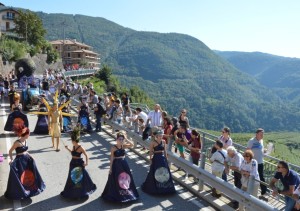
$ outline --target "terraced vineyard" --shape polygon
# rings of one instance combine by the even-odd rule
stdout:
[[[266,132],[264,135],[264,145],[266,146],[269,142],[274,144],[274,151],[270,155],[279,159],[285,160],[296,165],[300,165],[300,133],[298,132]],[[253,134],[249,133],[232,133],[231,136],[234,142],[246,146],[249,139],[254,136],[254,132]],[[212,131],[204,130],[206,132],[216,135],[220,135],[220,132],[216,131]]]

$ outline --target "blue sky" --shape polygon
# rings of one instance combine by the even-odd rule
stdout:
[[[228,0],[88,0],[84,1],[80,0],[44,0],[0,0],[0,2],[7,6],[11,6],[25,8],[35,11],[42,11],[48,13],[80,14],[97,17],[102,17],[125,27],[140,31],[174,32],[191,35],[202,41],[210,48],[215,50],[238,51],[248,51],[246,52],[258,51],[288,57],[300,57],[300,0]]]

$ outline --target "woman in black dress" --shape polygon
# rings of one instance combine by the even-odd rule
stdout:
[[[188,116],[187,118],[187,111],[186,109],[182,109],[182,110],[179,116],[178,121],[181,126],[182,124],[186,125],[187,128],[190,128]]]
[[[92,128],[90,123],[89,114],[89,108],[85,100],[83,98],[81,105],[79,106],[79,110],[78,115],[79,113],[78,119],[78,123],[80,124],[82,131],[82,132],[86,132],[88,133],[92,131]]]
[[[106,200],[117,202],[128,202],[137,200],[139,197],[130,169],[127,162],[125,158],[125,148],[130,148],[134,145],[126,139],[126,133],[123,131],[119,131],[117,135],[116,145],[111,147],[110,165],[109,176],[106,185],[101,197]]]
[[[145,181],[142,186],[142,190],[150,194],[167,194],[176,193],[171,173],[168,164],[167,160],[166,145],[165,141],[163,139],[163,131],[159,130],[155,132],[154,131],[155,140],[150,143],[150,148],[149,146],[150,154],[150,160],[151,164],[150,166],[150,170]]]
[[[14,200],[18,200],[28,198],[37,195],[45,189],[45,185],[39,173],[34,160],[31,156],[27,151],[28,149],[27,140],[30,134],[29,128],[25,127],[17,127],[19,128],[14,128],[19,138],[19,139],[15,141],[13,145],[9,151],[10,163],[9,161],[10,166],[10,170],[7,188],[5,195],[6,198]],[[15,159],[12,158],[12,153],[15,149],[16,155]]]
[[[49,126],[48,121],[48,115],[40,114],[38,115],[38,119],[34,130],[33,133],[38,134],[49,134],[49,129],[48,131]],[[38,108],[39,113],[40,112],[46,112],[48,111],[46,107],[45,103],[43,103],[43,100],[40,100]],[[43,95],[42,93],[41,98],[45,98],[46,97],[44,93]]]
[[[65,147],[72,155],[72,159],[70,163],[70,167],[68,176],[66,184],[64,189],[61,193],[61,195],[65,198],[78,199],[82,198],[86,198],[92,193],[96,190],[96,185],[94,184],[85,168],[88,164],[88,157],[86,151],[82,146],[77,143],[79,143],[80,135],[80,130],[79,128],[75,128],[71,133],[71,138],[73,146],[72,150],[67,147],[69,146],[65,146]],[[81,157],[81,154],[84,154],[85,158],[85,163]]]

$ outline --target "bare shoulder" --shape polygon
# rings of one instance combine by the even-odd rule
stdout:
[[[115,151],[117,149],[115,145],[111,146],[111,151]]]
[[[21,146],[21,144],[19,140],[15,140],[17,141],[13,141],[15,142],[13,143],[12,148],[15,148]]]
[[[151,141],[149,145],[149,147],[154,147],[155,145],[155,141]]]
[[[79,151],[85,151],[85,148],[81,145],[79,145],[78,149],[79,147]]]

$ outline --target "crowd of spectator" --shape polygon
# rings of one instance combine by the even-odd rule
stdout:
[[[68,64],[64,65],[65,72],[66,71],[70,71],[84,69],[94,69],[95,67],[91,65],[87,65],[73,64]]]
[[[63,77],[60,71],[47,70],[43,76],[41,84],[43,92],[48,99],[52,99],[56,91],[59,90],[59,96],[64,102],[72,98],[78,97],[80,102],[77,107],[79,113],[81,109],[85,108],[90,116],[96,120],[96,126],[95,131],[100,133],[102,123],[108,119],[113,121],[133,131],[141,136],[143,140],[151,141],[154,132],[159,129],[164,131],[163,138],[167,144],[174,144],[174,153],[179,152],[180,159],[186,159],[186,151],[189,151],[189,161],[198,167],[203,145],[200,132],[190,127],[187,109],[182,109],[177,117],[172,117],[157,104],[148,113],[139,107],[133,109],[130,105],[130,98],[127,93],[123,93],[119,98],[115,93],[96,93],[93,85],[90,81],[87,85],[83,85],[79,82]],[[259,181],[265,182],[264,173],[264,153],[266,152],[263,141],[264,131],[261,127],[255,131],[255,136],[248,141],[247,148],[244,152],[239,152],[233,145],[233,141],[230,135],[230,128],[224,127],[221,134],[216,141],[212,148],[210,158],[212,174],[226,181],[228,175],[233,175],[234,186],[244,191],[248,191],[249,177],[254,176],[255,182],[251,193],[258,198],[259,186],[261,191],[259,197],[262,200],[267,201],[268,190],[266,185]],[[277,167],[277,171],[271,181],[270,186],[273,196],[280,194],[285,196],[286,210],[300,209],[300,203],[299,199],[300,191],[300,182],[299,175],[288,167],[290,166],[284,161],[280,161]],[[13,86],[9,87],[14,81],[15,76],[12,74],[5,76],[0,75],[0,86],[1,96],[7,96],[14,90]],[[212,192],[213,197],[219,198],[223,193],[213,187]],[[283,186],[279,189],[275,184],[280,180]],[[234,206],[238,207],[239,203],[233,199]],[[12,105],[15,99],[11,99]]]
[[[245,152],[239,152],[233,145],[233,141],[230,135],[230,128],[224,127],[221,134],[216,141],[212,149],[210,159],[211,163],[212,174],[227,181],[227,175],[233,175],[234,186],[244,191],[251,191],[252,195],[264,201],[268,201],[269,192],[265,183],[264,172],[264,155],[266,152],[263,142],[264,131],[261,127],[257,129],[253,138],[248,141]],[[180,158],[185,159],[185,151],[188,150],[190,154],[189,159],[192,163],[198,166],[201,155],[202,142],[200,132],[190,127],[186,109],[182,109],[178,118],[168,116],[166,112],[161,110],[160,106],[156,104],[153,110],[147,113],[140,108],[136,108],[134,111],[130,111],[131,116],[124,113],[123,124],[126,127],[131,129],[140,135],[145,140],[149,139],[153,132],[150,128],[162,128],[164,131],[164,138],[168,144],[170,141],[175,143],[174,151],[179,153]],[[300,209],[300,201],[296,203],[300,194],[300,186],[298,189],[299,178],[298,174],[288,168],[288,164],[283,161],[278,162],[287,164],[283,166],[279,165],[278,170],[275,174],[270,186],[273,195],[280,194],[285,195],[286,209],[287,211]],[[212,188],[212,196],[218,198],[222,195],[218,189]],[[283,185],[282,190],[273,184],[278,180],[282,180]],[[239,207],[239,202],[233,199],[233,207]],[[254,183],[248,183],[250,182],[250,177],[254,177]],[[293,174],[296,179],[289,178]],[[280,172],[281,169],[285,169],[285,171]],[[260,185],[260,195],[258,194]]]

